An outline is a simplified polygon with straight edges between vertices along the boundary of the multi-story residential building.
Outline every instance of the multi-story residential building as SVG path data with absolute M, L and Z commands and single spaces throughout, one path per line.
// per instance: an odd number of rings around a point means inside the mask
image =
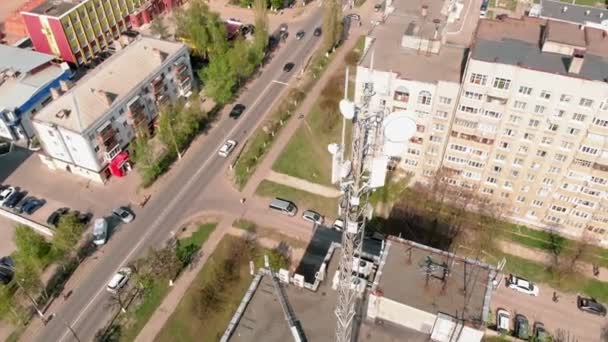
M 50 55 L 0 44 L 0 136 L 7 139 L 26 142 L 34 136 L 34 130 L 30 121 L 30 116 L 38 111 L 52 99 L 52 93 L 56 92 L 55 88 L 62 88 L 67 89 L 69 85 L 69 78 L 73 76 L 67 63 L 54 63 L 55 57 Z
M 376 26 L 366 41 L 365 53 L 357 69 L 355 100 L 361 101 L 366 84 L 373 83 L 375 95 L 371 98 L 371 107 L 386 113 L 408 110 L 415 113 L 417 132 L 402 158 L 393 158 L 393 164 L 396 162 L 417 180 L 434 174 L 441 164 L 459 91 L 465 53 L 465 48 L 470 42 L 477 18 L 470 16 L 459 21 L 461 4 L 434 0 L 425 2 L 399 0 L 387 2 L 382 25 Z M 447 17 L 444 13 L 451 13 Z
M 138 27 L 149 22 L 160 13 L 168 11 L 181 4 L 183 0 L 48 0 L 30 11 L 21 12 L 29 35 L 36 50 L 45 53 L 53 54 L 68 62 L 80 65 L 88 63 L 101 51 L 112 45 L 113 41 L 119 38 L 122 33 L 133 27 Z
M 190 96 L 193 78 L 188 51 L 184 44 L 145 37 L 137 40 L 116 53 L 76 83 L 72 88 L 38 112 L 32 120 L 45 154 L 40 157 L 50 168 L 70 171 L 81 176 L 100 182 L 105 182 L 111 175 L 122 176 L 130 169 L 125 149 L 129 143 L 141 130 L 152 129 L 158 113 L 158 107 L 181 96 Z
M 569 235 L 580 236 L 585 232 L 601 240 L 608 231 L 608 217 L 605 213 L 608 191 L 608 51 L 606 31 L 595 28 L 533 18 L 522 19 L 480 20 L 466 69 L 443 165 L 457 171 L 458 184 L 473 188 L 503 204 L 512 219 L 537 226 L 554 226 Z

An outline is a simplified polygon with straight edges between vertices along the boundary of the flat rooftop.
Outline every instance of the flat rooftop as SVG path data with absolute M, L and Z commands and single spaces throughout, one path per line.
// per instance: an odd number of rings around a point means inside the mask
M 569 2 L 565 3 L 565 2 L 549 0 L 541 0 L 541 9 L 540 16 L 544 18 L 554 19 L 573 23 L 582 24 L 593 23 L 600 24 L 608 19 L 608 10 L 596 7 L 577 5 L 572 4 Z
M 78 5 L 83 2 L 88 0 L 47 0 L 47 1 L 34 8 L 28 12 L 34 13 L 40 15 L 44 15 L 52 17 L 59 17 Z
M 477 264 L 471 260 L 405 240 L 391 237 L 385 264 L 380 272 L 378 286 L 384 297 L 427 312 L 435 314 L 441 312 L 459 318 L 463 318 L 468 322 L 475 324 L 482 322 L 486 293 L 492 269 L 483 264 Z M 407 287 L 403 284 L 407 279 Z
M 294 285 L 283 286 L 289 303 L 292 307 L 308 341 L 325 341 L 332 340 L 335 333 L 336 318 L 334 312 L 338 293 L 331 288 L 331 281 L 339 263 L 339 250 L 336 250 L 328 266 L 327 278 L 320 285 L 316 292 L 299 288 Z M 234 342 L 249 342 L 253 341 L 276 342 L 292 341 L 293 338 L 269 276 L 264 276 L 261 281 L 229 341 Z
M 370 68 L 373 50 L 374 69 L 395 72 L 402 78 L 434 83 L 441 81 L 459 82 L 461 77 L 463 61 L 465 57 L 465 51 L 464 47 L 469 45 L 478 16 L 461 14 L 464 20 L 460 19 L 453 23 L 447 24 L 448 2 L 441 0 L 420 1 L 395 0 L 392 5 L 395 9 L 387 15 L 383 23 L 375 27 L 370 36 L 373 40 L 361 61 L 360 65 Z M 445 33 L 447 41 L 453 40 L 458 42 L 458 46 L 454 45 L 442 45 L 438 54 L 429 54 L 424 51 L 408 48 L 402 45 L 403 36 L 419 37 L 430 40 L 440 40 Z M 466 0 L 462 3 L 465 9 L 469 2 L 479 2 L 475 0 Z M 424 16 L 422 6 L 426 6 L 426 13 Z
M 573 77 L 577 77 L 604 82 L 608 77 L 608 40 L 606 35 L 602 30 L 586 27 L 582 31 L 578 25 L 529 17 L 524 17 L 520 19 L 506 18 L 499 20 L 484 19 L 480 21 L 472 50 L 471 58 L 482 61 L 512 65 L 545 72 Z M 585 52 L 584 62 L 581 71 L 577 74 L 569 73 L 566 60 L 570 56 L 549 52 L 543 52 L 540 45 L 544 32 L 549 41 L 580 46 Z
M 117 52 L 78 81 L 75 86 L 56 100 L 52 101 L 35 116 L 35 120 L 54 124 L 76 132 L 83 132 L 92 126 L 98 125 L 112 105 L 124 99 L 130 92 L 153 74 L 165 61 L 178 53 L 181 49 L 185 49 L 185 45 L 181 43 L 165 41 L 149 37 L 141 37 Z M 106 94 L 112 100 L 110 105 L 99 92 Z M 56 115 L 63 111 L 67 111 L 69 115 Z M 156 50 L 160 52 L 162 58 L 158 58 Z

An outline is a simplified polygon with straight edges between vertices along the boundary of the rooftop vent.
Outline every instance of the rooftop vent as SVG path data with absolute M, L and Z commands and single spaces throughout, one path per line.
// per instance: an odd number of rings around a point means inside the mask
M 591 11 L 590 10 L 586 10 L 585 13 L 586 16 L 590 15 Z
M 67 118 L 69 116 L 70 112 L 70 111 L 66 109 L 63 109 L 61 110 L 55 114 L 56 117 L 60 119 Z
M 568 6 L 563 6 L 562 9 L 562 13 L 564 13 L 568 10 Z

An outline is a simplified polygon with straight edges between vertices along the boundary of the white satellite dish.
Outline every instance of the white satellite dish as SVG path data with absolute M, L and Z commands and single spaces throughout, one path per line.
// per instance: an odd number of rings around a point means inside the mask
M 327 147 L 328 152 L 332 155 L 334 155 L 338 152 L 340 148 L 338 144 L 334 143 L 330 144 Z
M 346 99 L 342 99 L 339 104 L 339 108 L 341 113 L 345 118 L 350 120 L 354 118 L 355 112 L 355 103 Z
M 386 156 L 400 156 L 404 151 L 409 141 L 414 135 L 417 129 L 415 121 L 416 113 L 409 111 L 400 111 L 389 114 L 383 121 L 384 141 L 383 151 Z

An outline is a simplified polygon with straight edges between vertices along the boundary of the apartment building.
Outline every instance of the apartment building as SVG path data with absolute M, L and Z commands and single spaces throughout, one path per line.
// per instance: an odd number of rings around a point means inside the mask
M 79 65 L 88 63 L 101 51 L 111 46 L 113 41 L 119 38 L 121 34 L 131 28 L 135 28 L 148 23 L 159 14 L 181 5 L 182 0 L 48 0 L 31 10 L 22 12 L 23 19 L 29 35 L 37 51 L 55 55 L 68 62 Z
M 77 82 L 73 87 L 50 103 L 34 116 L 32 121 L 44 151 L 40 158 L 49 168 L 68 171 L 98 182 L 104 182 L 111 176 L 122 176 L 131 169 L 126 148 L 140 130 L 153 129 L 158 113 L 159 106 L 191 94 L 193 76 L 188 51 L 185 44 L 144 37 L 138 39 L 115 54 Z
M 460 18 L 461 10 L 467 4 L 440 0 L 424 1 L 414 1 L 396 0 L 387 2 L 382 24 L 374 28 L 371 35 L 367 37 L 364 55 L 357 69 L 355 100 L 361 102 L 366 85 L 373 84 L 374 95 L 371 99 L 370 107 L 385 114 L 405 110 L 415 112 L 417 132 L 402 158 L 393 158 L 391 165 L 398 165 L 412 175 L 415 181 L 434 174 L 440 166 L 460 88 L 460 81 L 466 56 L 465 47 L 470 43 L 477 18 L 471 16 Z
M 54 56 L 33 51 L 0 44 L 0 137 L 10 140 L 23 142 L 25 145 L 35 133 L 29 117 L 40 110 L 46 104 L 52 100 L 53 88 L 67 88 L 72 73 L 67 63 L 56 63 Z
M 606 213 L 608 182 L 608 37 L 604 30 L 557 21 L 532 18 L 523 19 L 481 20 L 479 24 L 466 69 L 443 165 L 454 170 L 457 175 L 454 180 L 458 185 L 473 188 L 497 201 L 503 203 L 508 215 L 516 221 L 543 227 L 555 227 L 565 234 L 579 237 L 583 234 L 607 242 L 608 220 Z

